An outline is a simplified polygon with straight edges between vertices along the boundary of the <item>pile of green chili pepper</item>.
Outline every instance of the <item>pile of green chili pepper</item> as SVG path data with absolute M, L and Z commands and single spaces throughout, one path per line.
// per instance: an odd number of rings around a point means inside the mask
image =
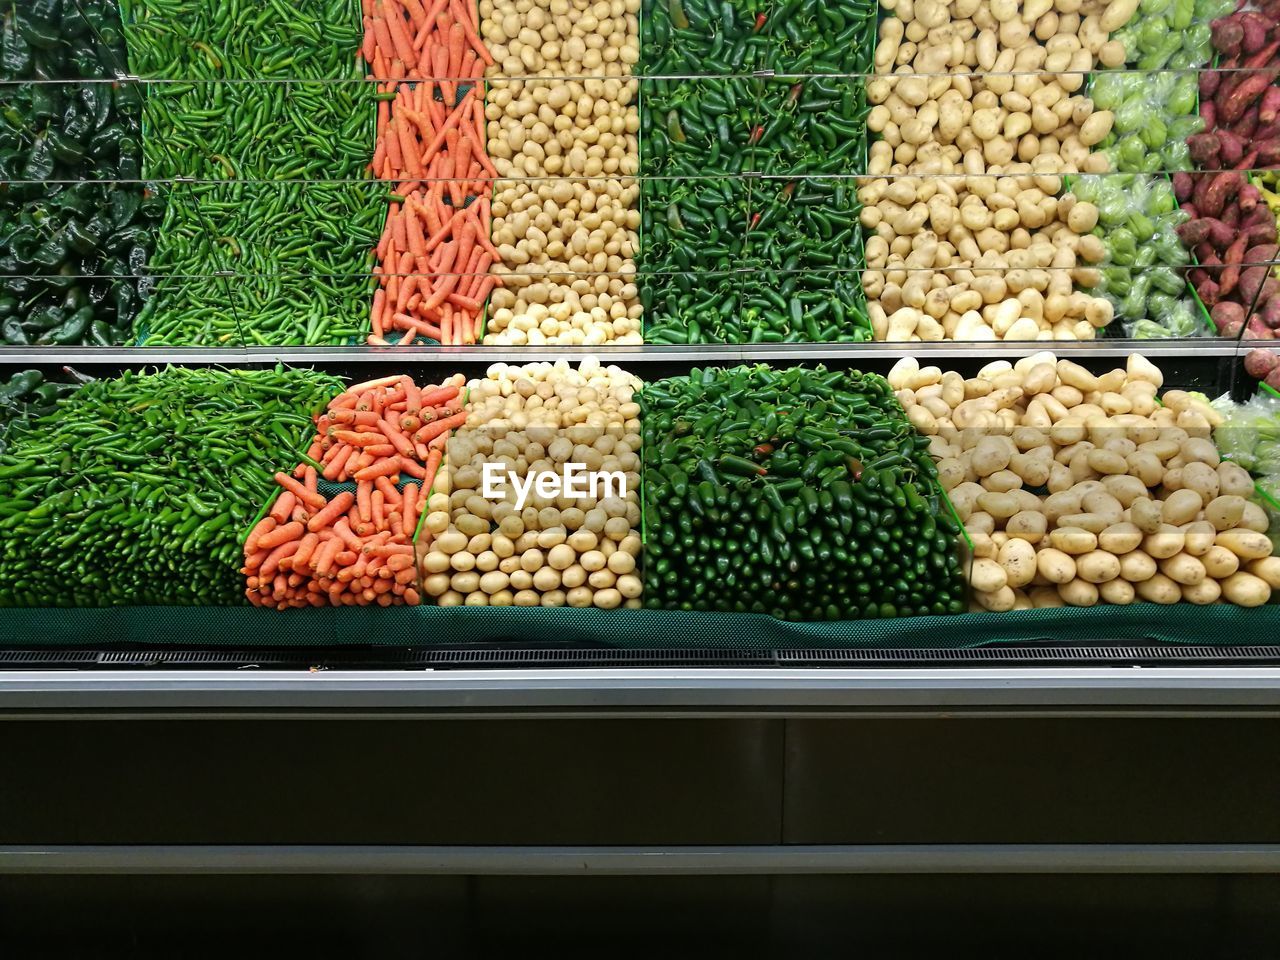
M 8 452 L 0 456 L 0 564 L 6 571 L 0 582 L 0 606 L 99 606 L 141 604 L 242 604 L 241 543 L 249 524 L 272 491 L 274 471 L 292 469 L 314 428 L 311 418 L 343 387 L 337 379 L 314 371 L 274 369 L 249 371 L 167 368 L 152 374 L 128 372 L 118 378 L 87 383 L 59 405 L 56 413 L 18 425 L 11 433 Z
M 876 375 L 812 368 L 773 369 L 763 366 L 693 370 L 690 375 L 648 384 L 641 393 L 646 523 L 645 603 L 658 608 L 762 613 L 793 620 L 828 620 L 952 613 L 965 609 L 965 587 L 957 547 L 959 524 L 942 499 L 925 439 L 911 427 L 886 380 Z
M 149 258 L 154 225 L 163 207 L 147 194 L 139 181 L 142 150 L 139 131 L 142 97 L 138 84 L 113 82 L 124 71 L 125 53 L 116 2 L 109 0 L 6 0 L 0 3 L 0 231 L 0 342 L 11 344 L 116 344 L 126 342 L 145 295 L 144 267 Z
M 648 84 L 641 104 L 642 248 L 640 257 L 648 343 L 848 341 L 870 340 L 871 332 L 858 275 L 863 263 L 855 184 L 847 177 L 864 162 L 866 105 L 861 74 L 871 69 L 875 38 L 876 5 L 865 0 L 794 0 L 771 7 L 758 3 L 655 0 L 646 6 L 642 27 L 642 61 L 648 74 L 660 77 Z M 696 77 L 705 72 L 738 73 L 769 71 L 771 76 Z
M 366 331 L 373 251 L 381 230 L 387 191 L 366 176 L 376 119 L 375 87 L 365 82 L 357 54 L 362 38 L 359 0 L 298 0 L 289 4 L 251 4 L 237 0 L 134 0 L 126 27 L 132 69 L 140 75 L 165 81 L 148 83 L 145 111 L 145 176 L 164 182 L 167 210 L 151 267 L 158 283 L 152 300 L 135 325 L 139 341 L 149 344 L 341 345 Z

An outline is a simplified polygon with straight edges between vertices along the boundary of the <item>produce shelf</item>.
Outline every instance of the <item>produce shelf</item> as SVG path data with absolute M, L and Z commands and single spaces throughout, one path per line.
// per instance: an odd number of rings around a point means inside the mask
M 729 344 L 608 346 L 594 347 L 449 347 L 414 345 L 402 347 L 249 347 L 188 348 L 174 347 L 140 348 L 116 347 L 0 347 L 0 366 L 29 366 L 46 364 L 103 365 L 282 363 L 322 366 L 349 363 L 372 363 L 389 365 L 528 362 L 563 359 L 574 364 L 590 356 L 615 364 L 659 362 L 821 361 L 871 359 L 898 359 L 904 355 L 903 345 L 890 343 L 802 344 Z M 1110 338 L 1103 340 L 1053 343 L 1052 348 L 1058 356 L 1076 358 L 1122 358 L 1136 352 L 1152 358 L 1233 358 L 1270 343 L 1213 339 L 1156 341 Z M 1012 342 L 973 343 L 940 342 L 911 344 L 910 354 L 923 360 L 1016 358 L 1028 354 L 1028 344 Z
M 106 673 L 82 670 L 0 670 L 1 719 L 100 711 L 147 711 L 148 718 L 205 713 L 239 714 L 269 711 L 274 716 L 325 711 L 349 719 L 374 713 L 380 715 L 445 713 L 458 718 L 519 714 L 661 716 L 708 714 L 836 713 L 869 716 L 1034 715 L 1042 717 L 1086 713 L 1206 716 L 1238 710 L 1269 717 L 1280 717 L 1280 666 L 1020 667 L 1003 665 L 994 667 L 834 668 L 528 668 L 438 671 L 433 669 L 359 670 L 330 669 L 122 670 Z

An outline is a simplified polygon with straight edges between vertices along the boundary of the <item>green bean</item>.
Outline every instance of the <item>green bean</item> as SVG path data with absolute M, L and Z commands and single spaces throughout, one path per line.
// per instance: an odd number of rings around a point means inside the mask
M 273 472 L 292 469 L 313 428 L 311 418 L 343 387 L 338 380 L 315 371 L 274 369 L 250 371 L 170 368 L 151 374 L 128 372 L 116 379 L 91 381 L 60 403 L 56 412 L 14 426 L 0 464 L 0 568 L 0 606 L 100 606 L 153 604 L 186 605 L 242 603 L 241 541 L 249 525 L 274 488 Z M 266 422 L 281 429 L 261 429 Z

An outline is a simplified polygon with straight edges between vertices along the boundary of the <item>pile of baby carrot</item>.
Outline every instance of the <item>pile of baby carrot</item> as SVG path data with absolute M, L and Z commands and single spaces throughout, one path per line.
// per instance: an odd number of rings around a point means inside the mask
M 492 181 L 498 175 L 486 152 L 483 73 L 494 60 L 478 36 L 479 14 L 474 0 L 363 0 L 365 33 L 362 54 L 378 84 L 379 106 L 376 149 L 371 169 L 376 177 L 396 183 L 387 220 L 377 251 L 379 283 L 371 313 L 370 344 L 410 343 L 419 337 L 433 338 L 444 344 L 473 344 L 479 339 L 483 306 L 498 278 L 487 273 L 499 255 L 489 238 Z
M 255 526 L 244 544 L 246 595 L 253 604 L 281 609 L 311 606 L 419 604 L 420 597 L 412 538 L 444 456 L 450 432 L 465 421 L 461 391 L 464 378 L 460 374 L 437 386 L 419 388 L 409 376 L 389 376 L 353 386 L 334 399 L 316 420 L 317 432 L 306 457 L 291 475 L 274 474 L 282 490 L 269 513 Z M 321 477 L 330 484 L 355 483 L 356 491 L 344 490 L 327 498 L 319 489 Z

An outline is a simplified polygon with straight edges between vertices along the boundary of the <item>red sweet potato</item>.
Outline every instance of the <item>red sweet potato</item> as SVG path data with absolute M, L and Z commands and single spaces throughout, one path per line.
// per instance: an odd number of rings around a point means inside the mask
M 1194 287 L 1198 289 L 1200 285 L 1208 279 L 1208 271 L 1202 267 L 1193 267 L 1188 273 L 1188 278 Z
M 1274 335 L 1260 317 L 1255 316 L 1250 318 L 1245 328 L 1244 339 L 1272 339 Z
M 1257 164 L 1264 167 L 1270 167 L 1280 163 L 1280 137 L 1273 137 L 1268 139 L 1257 141 L 1254 152 Z
M 1205 217 L 1181 223 L 1174 229 L 1185 247 L 1195 249 L 1200 257 L 1200 244 L 1208 243 L 1211 251 L 1228 245 L 1234 238 L 1234 231 L 1217 219 Z
M 1239 297 L 1243 303 L 1251 305 L 1255 304 L 1257 300 L 1270 269 L 1268 266 L 1252 266 L 1244 269 L 1240 274 L 1238 285 L 1239 289 Z
M 1241 262 L 1248 264 L 1262 264 L 1275 261 L 1280 247 L 1273 243 L 1265 243 L 1251 246 L 1247 249 Z
M 1219 329 L 1220 335 L 1225 338 L 1234 339 L 1238 338 L 1244 328 L 1244 321 L 1236 321 L 1225 325 Z
M 1264 93 L 1260 103 L 1259 112 L 1259 120 L 1265 124 L 1271 124 L 1280 114 L 1280 87 L 1271 86 Z
M 1179 171 L 1173 175 L 1172 181 L 1176 199 L 1181 203 L 1188 199 L 1191 195 L 1194 184 L 1191 176 L 1188 172 Z
M 1200 104 L 1199 109 L 1199 113 L 1205 125 L 1205 129 L 1214 129 L 1217 125 L 1217 116 L 1214 101 L 1210 99 L 1203 99 Z
M 1220 144 L 1219 156 L 1221 168 L 1236 168 L 1245 153 L 1246 147 L 1246 141 L 1231 130 L 1221 130 L 1214 132 Z M 1190 137 L 1187 144 L 1190 148 Z M 1207 164 L 1201 165 L 1208 168 Z
M 1234 204 L 1228 204 L 1221 217 L 1222 222 L 1232 229 L 1233 232 L 1239 228 L 1242 214 L 1240 207 Z
M 1250 54 L 1255 53 L 1262 49 L 1267 43 L 1272 24 L 1264 15 L 1256 11 L 1243 11 L 1238 16 L 1243 28 L 1243 34 L 1242 47 L 1245 53 Z
M 1240 65 L 1244 68 L 1250 70 L 1268 68 L 1275 64 L 1277 52 L 1280 52 L 1280 40 L 1275 40 L 1266 44 L 1258 50 L 1251 53 Z M 1276 74 L 1272 71 L 1268 71 L 1274 80 Z
M 1247 181 L 1240 189 L 1237 195 L 1235 203 L 1243 213 L 1247 213 L 1253 210 L 1258 204 L 1261 199 L 1261 195 L 1257 187 Z
M 1197 208 L 1205 215 L 1216 217 L 1221 214 L 1227 202 L 1235 196 L 1244 183 L 1244 176 L 1236 171 L 1224 171 L 1212 176 L 1202 195 L 1197 187 Z
M 1213 47 L 1219 52 L 1226 55 L 1231 55 L 1235 54 L 1244 41 L 1245 33 L 1244 26 L 1235 15 L 1211 21 L 1211 38 Z
M 1241 305 L 1232 301 L 1221 301 L 1214 305 L 1211 312 L 1211 318 L 1217 328 L 1221 330 L 1231 324 L 1243 324 L 1245 320 L 1245 310 Z
M 1227 94 L 1221 90 L 1215 99 L 1218 122 L 1233 125 L 1243 117 L 1246 111 L 1263 93 L 1270 84 L 1270 79 L 1266 74 L 1256 73 L 1247 76 Z
M 1206 306 L 1211 308 L 1219 302 L 1218 289 L 1218 285 L 1212 278 L 1204 281 L 1201 285 L 1197 287 L 1197 291 L 1202 301 Z
M 1249 352 L 1245 359 L 1244 366 L 1246 372 L 1249 376 L 1259 379 L 1263 379 L 1280 366 L 1280 354 L 1269 350 L 1256 349 Z
M 1267 377 L 1265 381 L 1272 389 L 1280 390 L 1280 372 L 1273 370 Z
M 1245 227 L 1241 235 L 1245 239 L 1248 246 L 1264 243 L 1271 243 L 1277 240 L 1277 231 L 1276 222 L 1269 218 L 1267 220 L 1256 222 Z M 1260 209 L 1267 209 L 1264 204 Z
M 1273 301 L 1277 300 L 1277 295 L 1280 294 L 1280 281 L 1273 274 L 1266 279 L 1259 295 L 1259 301 L 1265 305 L 1270 305 Z
M 1215 94 L 1219 86 L 1222 75 L 1220 71 L 1216 70 L 1205 70 L 1200 73 L 1198 82 L 1199 86 L 1199 93 L 1202 101 L 1211 99 Z
M 1263 321 L 1269 328 L 1274 329 L 1280 328 L 1280 297 L 1272 297 L 1267 299 L 1260 311 L 1260 315 Z
M 1226 297 L 1235 289 L 1241 274 L 1241 266 L 1246 248 L 1247 238 L 1242 236 L 1236 239 L 1228 248 L 1223 257 L 1225 267 L 1218 278 L 1219 286 L 1219 296 Z
M 1186 140 L 1190 158 L 1200 168 L 1214 169 L 1220 167 L 1219 158 L 1223 149 L 1223 143 L 1216 132 L 1206 132 L 1192 135 Z

